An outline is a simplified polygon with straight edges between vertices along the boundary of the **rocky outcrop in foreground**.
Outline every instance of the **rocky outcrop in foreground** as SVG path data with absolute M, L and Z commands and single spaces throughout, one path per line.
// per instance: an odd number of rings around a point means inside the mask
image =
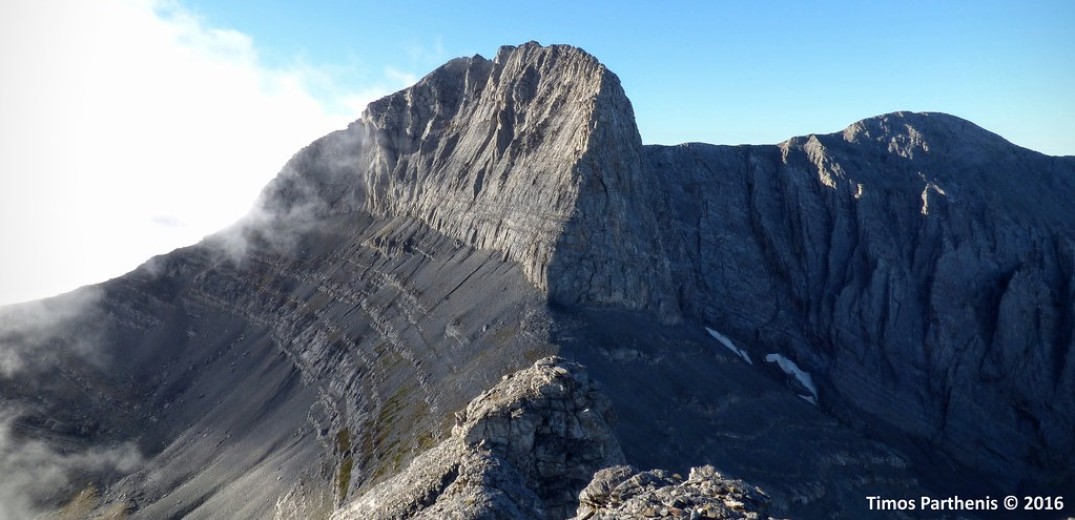
M 691 469 L 688 479 L 683 480 L 681 476 L 662 470 L 639 471 L 631 466 L 616 466 L 599 471 L 580 495 L 580 505 L 575 520 L 633 520 L 637 519 L 702 520 L 732 520 L 769 518 L 764 514 L 770 498 L 762 491 L 741 481 L 727 479 L 709 465 Z
M 450 438 L 418 457 L 403 472 L 378 485 L 333 517 L 337 520 L 440 519 L 444 518 L 489 519 L 563 519 L 572 515 L 580 492 L 597 469 L 623 463 L 623 455 L 609 425 L 610 405 L 579 365 L 552 356 L 538 361 L 533 367 L 505 377 L 500 383 L 471 402 L 458 416 Z

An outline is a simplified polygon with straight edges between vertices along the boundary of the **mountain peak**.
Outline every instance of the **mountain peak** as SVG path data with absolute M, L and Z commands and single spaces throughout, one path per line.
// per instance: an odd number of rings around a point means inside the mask
M 622 304 L 632 308 L 655 307 L 671 317 L 676 313 L 669 297 L 647 289 L 656 286 L 641 273 L 632 281 L 624 281 L 624 273 L 638 272 L 623 265 L 624 259 L 650 259 L 659 266 L 657 243 L 632 227 L 643 191 L 641 142 L 631 105 L 615 75 L 584 50 L 566 45 L 545 46 L 534 42 L 502 47 L 492 61 L 479 57 L 454 59 L 421 79 L 417 84 L 371 103 L 360 120 L 311 144 L 292 159 L 263 195 L 262 210 L 275 215 L 358 211 L 417 219 L 456 239 L 478 248 L 495 250 L 520 263 L 529 279 L 558 302 Z M 667 280 L 667 272 L 655 278 Z
M 849 143 L 864 143 L 874 142 L 885 146 L 888 151 L 907 158 L 913 158 L 916 152 L 929 153 L 931 149 L 962 153 L 969 157 L 981 153 L 983 148 L 990 149 L 1005 148 L 1012 145 L 998 135 L 988 131 L 969 121 L 949 114 L 938 112 L 914 112 L 898 111 L 861 120 L 848 126 L 842 133 L 842 138 Z
M 557 44 L 543 45 L 534 40 L 518 45 L 504 45 L 499 48 L 494 61 L 502 62 L 514 56 L 519 56 L 523 61 L 531 58 L 542 59 L 546 56 L 555 59 L 565 59 L 588 61 L 597 67 L 605 68 L 598 59 L 581 48 L 566 44 Z

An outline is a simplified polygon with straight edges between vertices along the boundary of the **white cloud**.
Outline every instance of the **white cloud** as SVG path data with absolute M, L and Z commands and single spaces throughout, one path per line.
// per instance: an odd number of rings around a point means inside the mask
M 143 462 L 142 455 L 133 444 L 128 443 L 109 448 L 91 448 L 85 451 L 58 451 L 47 444 L 36 440 L 18 439 L 11 431 L 11 426 L 17 414 L 7 405 L 0 405 L 0 466 L 4 472 L 4 478 L 0 479 L 0 520 L 21 520 L 41 517 L 37 507 L 42 501 L 53 497 L 59 491 L 73 494 L 79 491 L 79 484 L 72 481 L 72 475 L 82 473 L 110 472 L 129 473 L 137 469 Z
M 333 100 L 314 97 L 309 86 L 326 82 L 324 74 L 308 64 L 284 70 L 267 68 L 259 62 L 256 42 L 241 32 L 209 26 L 174 2 L 149 0 L 5 0 L 0 8 L 0 153 L 0 304 L 42 297 L 123 274 L 151 256 L 192 243 L 236 220 L 250 208 L 258 192 L 298 148 L 355 118 L 364 104 L 401 86 L 414 76 L 390 70 L 367 86 L 336 90 Z

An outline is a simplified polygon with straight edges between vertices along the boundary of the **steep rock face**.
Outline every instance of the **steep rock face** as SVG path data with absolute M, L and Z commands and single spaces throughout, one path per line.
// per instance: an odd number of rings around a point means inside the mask
M 828 408 L 852 422 L 869 418 L 935 446 L 964 465 L 982 471 L 1006 488 L 1072 483 L 1075 359 L 1072 355 L 1074 210 L 1067 201 L 1075 194 L 1075 160 L 1051 158 L 1015 146 L 967 122 L 941 114 L 896 113 L 856 123 L 842 133 L 793 139 L 776 146 L 723 147 L 704 145 L 647 148 L 650 174 L 664 180 L 665 198 L 680 202 L 660 226 L 671 231 L 673 270 L 682 281 L 684 313 L 715 324 L 750 348 L 757 359 L 772 352 L 785 354 L 814 375 Z M 858 412 L 846 413 L 848 403 Z
M 756 358 L 751 366 L 696 324 L 674 325 L 657 323 L 652 315 L 606 309 L 578 309 L 553 313 L 553 341 L 560 347 L 559 355 L 583 363 L 612 400 L 617 419 L 614 428 L 628 462 L 637 468 L 662 468 L 686 475 L 689 468 L 709 464 L 765 490 L 770 495 L 769 510 L 773 516 L 806 519 L 856 519 L 865 516 L 861 501 L 863 496 L 920 496 L 931 492 L 922 486 L 921 476 L 905 454 L 842 424 L 799 396 L 796 388 L 788 386 L 786 378 L 767 377 L 765 360 Z
M 571 516 L 578 503 L 578 494 L 597 470 L 622 463 L 623 456 L 608 424 L 611 410 L 607 398 L 601 394 L 580 366 L 554 357 L 540 360 L 532 367 L 508 376 L 490 390 L 475 398 L 459 416 L 451 437 L 414 460 L 404 472 L 375 487 L 334 516 L 334 520 L 366 520 L 408 518 L 438 519 L 442 518 L 525 519 L 563 519 Z
M 677 313 L 653 215 L 656 209 L 645 198 L 649 181 L 642 173 L 641 143 L 630 104 L 614 74 L 585 52 L 574 47 L 529 43 L 519 47 L 502 47 L 493 61 L 478 57 L 453 60 L 407 89 L 370 104 L 361 120 L 316 142 L 294 158 L 264 194 L 263 206 L 271 213 L 297 213 L 310 209 L 344 212 L 359 209 L 378 215 L 407 215 L 476 248 L 500 251 L 507 259 L 519 262 L 528 278 L 555 301 L 570 304 L 596 303 L 655 309 L 672 319 Z

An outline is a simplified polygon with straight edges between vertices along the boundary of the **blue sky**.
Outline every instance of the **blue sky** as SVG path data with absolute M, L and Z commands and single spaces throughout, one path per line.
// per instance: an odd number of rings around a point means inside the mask
M 795 135 L 838 130 L 859 119 L 896 110 L 943 111 L 969 119 L 1021 145 L 1052 154 L 1075 154 L 1075 1 L 879 1 L 651 2 L 330 2 L 313 5 L 291 2 L 187 0 L 184 4 L 214 25 L 230 27 L 252 36 L 265 61 L 283 67 L 299 59 L 334 72 L 340 86 L 363 84 L 392 70 L 420 76 L 451 57 L 481 54 L 489 58 L 499 45 L 530 41 L 574 44 L 591 52 L 618 74 L 634 104 L 645 143 L 700 141 L 728 144 L 777 142 Z
M 644 143 L 774 144 L 796 135 L 835 132 L 860 119 L 897 110 L 946 112 L 968 119 L 1020 145 L 1054 155 L 1075 154 L 1075 1 L 883 1 L 500 2 L 297 2 L 277 0 L 5 0 L 0 3 L 0 205 L 0 304 L 48 296 L 123 274 L 151 257 L 196 242 L 248 212 L 259 192 L 294 152 L 314 139 L 355 120 L 368 102 L 407 86 L 452 57 L 478 55 L 492 57 L 500 45 L 530 42 L 574 44 L 588 50 L 618 74 L 634 106 Z

